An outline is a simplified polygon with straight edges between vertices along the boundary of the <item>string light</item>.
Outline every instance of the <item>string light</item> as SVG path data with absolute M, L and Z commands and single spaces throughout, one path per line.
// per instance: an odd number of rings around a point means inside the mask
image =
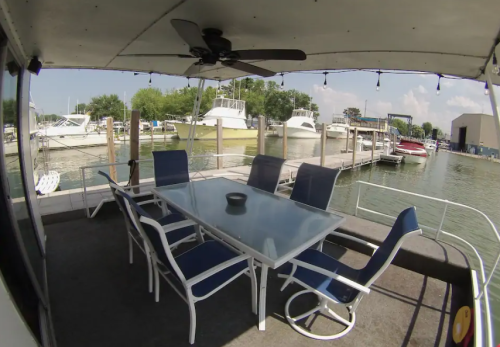
M 484 93 L 485 95 L 489 95 L 488 81 L 487 83 L 487 81 L 485 82 Z
M 151 87 L 152 83 L 152 74 L 150 71 L 150 77 L 148 86 Z
M 376 87 L 376 91 L 379 91 L 380 89 L 380 75 L 383 73 L 379 70 L 377 73 L 378 75 L 378 79 Z
M 188 82 L 187 87 L 190 88 L 190 77 L 187 77 Z
M 284 73 L 282 73 L 280 74 L 282 78 L 282 82 L 280 86 L 280 89 L 283 90 L 284 88 Z
M 438 82 L 436 90 L 436 95 L 440 95 L 440 80 L 443 76 L 441 74 L 437 74 L 438 76 Z
M 327 78 L 328 72 L 324 71 L 326 72 L 323 72 L 323 73 L 325 77 L 324 82 L 323 89 L 327 89 Z

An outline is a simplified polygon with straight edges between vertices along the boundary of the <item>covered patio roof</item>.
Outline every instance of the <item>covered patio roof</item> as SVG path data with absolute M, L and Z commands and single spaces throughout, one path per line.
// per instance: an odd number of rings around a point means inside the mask
M 297 71 L 351 69 L 402 70 L 430 72 L 482 80 L 484 68 L 490 68 L 492 53 L 499 37 L 500 25 L 498 17 L 500 2 L 493 0 L 484 0 L 479 3 L 467 0 L 415 1 L 405 0 L 361 1 L 293 0 L 280 1 L 202 0 L 109 0 L 91 1 L 69 0 L 47 0 L 29 1 L 5 0 L 0 2 L 0 20 L 18 56 L 25 61 L 39 55 L 44 68 L 80 68 L 140 71 L 180 76 L 196 60 L 173 57 L 125 57 L 124 54 L 189 54 L 189 48 L 170 24 L 171 19 L 182 19 L 197 23 L 200 28 L 217 28 L 224 32 L 223 36 L 231 41 L 234 50 L 249 49 L 302 49 L 307 55 L 306 61 L 256 61 L 255 65 L 280 73 Z M 192 77 L 222 80 L 246 76 L 244 72 L 218 64 Z M 494 74 L 492 78 L 495 84 L 500 83 L 500 76 Z

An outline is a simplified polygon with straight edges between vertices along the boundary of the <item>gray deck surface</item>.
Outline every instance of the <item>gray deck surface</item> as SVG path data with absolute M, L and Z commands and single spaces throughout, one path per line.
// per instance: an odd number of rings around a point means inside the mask
M 145 256 L 136 247 L 134 265 L 128 265 L 127 239 L 121 214 L 113 208 L 106 207 L 95 220 L 79 219 L 47 225 L 47 268 L 54 326 L 59 347 L 140 346 L 148 347 L 167 346 L 188 346 L 189 310 L 183 300 L 162 280 L 160 302 L 155 304 L 152 294 L 148 293 Z M 450 312 L 454 313 L 466 301 L 467 291 L 453 285 L 391 265 L 372 287 L 372 292 L 362 300 L 357 311 L 356 326 L 346 337 L 330 341 L 317 341 L 298 334 L 284 320 L 284 306 L 287 299 L 302 287 L 291 285 L 283 292 L 279 291 L 282 281 L 275 271 L 270 271 L 267 293 L 267 324 L 265 333 L 257 330 L 257 318 L 250 310 L 250 280 L 244 275 L 211 297 L 197 304 L 197 325 L 196 346 L 443 346 L 452 345 L 450 336 Z M 362 267 L 369 257 L 326 242 L 324 251 L 355 267 Z M 312 331 L 319 333 L 333 333 L 338 326 L 321 316 L 313 322 Z M 293 313 L 304 312 L 315 304 L 313 297 L 305 297 L 292 306 Z

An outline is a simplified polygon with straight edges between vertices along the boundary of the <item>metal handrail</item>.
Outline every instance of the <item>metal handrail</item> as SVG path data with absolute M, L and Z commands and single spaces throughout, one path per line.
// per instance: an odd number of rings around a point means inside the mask
M 438 241 L 441 234 L 456 239 L 472 250 L 478 260 L 482 283 L 477 295 L 474 299 L 478 301 L 482 299 L 484 300 L 488 342 L 488 346 L 493 346 L 493 333 L 491 317 L 490 303 L 488 291 L 488 287 L 492 277 L 500 261 L 500 250 L 487 277 L 486 274 L 483 260 L 476 248 L 472 244 L 460 237 L 445 231 L 442 228 L 447 211 L 448 206 L 451 205 L 471 210 L 483 216 L 489 224 L 498 242 L 500 243 L 500 235 L 496 227 L 486 214 L 472 207 L 466 205 L 443 199 L 437 198 L 393 188 L 380 185 L 363 181 L 357 181 L 359 184 L 356 204 L 355 215 L 356 217 L 359 210 L 378 215 L 392 219 L 396 219 L 396 217 L 365 208 L 360 206 L 361 187 L 364 185 L 404 194 L 438 202 L 444 203 L 445 207 L 438 229 L 419 224 L 422 229 L 427 229 L 435 233 L 435 240 Z

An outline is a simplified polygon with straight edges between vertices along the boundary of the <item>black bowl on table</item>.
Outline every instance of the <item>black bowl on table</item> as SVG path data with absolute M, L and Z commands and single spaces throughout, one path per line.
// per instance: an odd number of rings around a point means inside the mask
M 247 195 L 242 193 L 238 193 L 236 192 L 234 193 L 230 193 L 226 194 L 226 198 L 227 202 L 229 205 L 238 207 L 239 206 L 244 206 L 247 199 Z

